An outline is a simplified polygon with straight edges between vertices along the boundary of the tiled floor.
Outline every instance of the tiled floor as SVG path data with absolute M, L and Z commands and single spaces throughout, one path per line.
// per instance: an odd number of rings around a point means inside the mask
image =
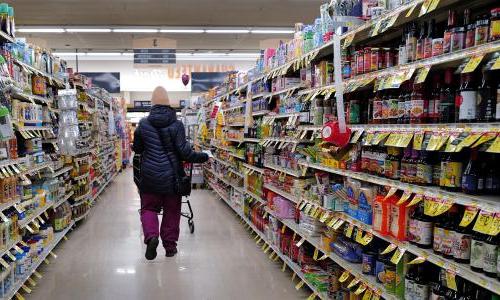
M 162 248 L 155 262 L 145 261 L 138 213 L 139 205 L 139 198 L 132 180 L 132 174 L 130 169 L 118 176 L 105 192 L 89 217 L 70 234 L 68 241 L 63 241 L 55 252 L 59 257 L 41 269 L 43 276 L 27 299 L 75 300 L 82 299 L 276 299 L 304 299 L 308 294 L 304 291 L 296 291 L 289 272 L 282 273 L 280 264 L 272 262 L 257 246 L 226 204 L 207 191 L 194 191 L 191 200 L 195 214 L 196 233 L 192 236 L 189 232 L 186 219 L 182 220 L 179 254 L 174 258 L 164 257 Z

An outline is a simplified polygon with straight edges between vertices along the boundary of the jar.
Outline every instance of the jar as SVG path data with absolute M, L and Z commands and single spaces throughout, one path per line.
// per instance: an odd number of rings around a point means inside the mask
M 382 55 L 379 48 L 371 48 L 371 64 L 370 71 L 376 71 L 382 68 Z
M 366 73 L 370 72 L 371 68 L 371 48 L 369 47 L 365 47 L 364 50 L 363 55 L 364 61 L 364 65 L 363 70 L 364 68 L 364 73 Z
M 495 41 L 499 39 L 500 39 L 500 7 L 491 10 L 489 37 L 489 41 Z
M 476 46 L 486 43 L 488 40 L 489 20 L 487 15 L 484 15 L 476 21 L 474 44 Z

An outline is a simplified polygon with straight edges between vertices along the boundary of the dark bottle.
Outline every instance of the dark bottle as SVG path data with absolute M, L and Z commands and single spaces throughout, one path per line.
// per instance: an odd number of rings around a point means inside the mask
M 479 167 L 478 157 L 477 149 L 472 149 L 470 159 L 462 175 L 462 192 L 469 194 L 478 194 L 478 189 Z
M 404 299 L 418 299 L 415 296 L 416 283 L 416 279 L 418 272 L 417 265 L 410 265 L 407 272 L 405 276 L 405 281 L 404 286 L 405 288 Z
M 477 106 L 476 108 L 477 120 L 480 122 L 491 122 L 495 121 L 497 99 L 497 91 L 494 80 L 490 71 L 488 71 L 488 64 L 482 71 L 482 82 L 478 90 Z
M 406 44 L 407 62 L 411 62 L 415 61 L 416 57 L 417 36 L 416 27 L 416 23 L 412 23 L 409 25 L 409 29 L 407 33 L 406 40 Z
M 427 31 L 427 35 L 425 39 L 424 44 L 423 58 L 428 58 L 432 57 L 432 42 L 435 37 L 435 33 L 436 27 L 435 19 L 432 19 L 430 23 L 429 24 Z
M 417 39 L 416 54 L 416 60 L 419 60 L 424 58 L 425 44 L 426 36 L 427 22 L 422 22 L 420 27 L 418 41 Z
M 488 160 L 488 162 L 486 165 L 485 188 L 485 193 L 488 194 L 496 194 L 499 192 L 500 186 L 500 178 L 496 170 L 497 156 L 494 154 L 490 154 L 491 155 L 487 156 Z
M 483 258 L 484 256 L 483 263 L 483 271 L 486 276 L 494 278 L 497 276 L 497 264 L 498 250 L 500 242 L 500 239 L 498 235 L 496 236 L 488 235 L 485 240 L 483 245 L 484 249 L 483 248 L 484 253 Z
M 451 44 L 451 52 L 453 52 L 461 50 L 464 48 L 465 38 L 465 28 L 464 24 L 456 26 L 455 26 L 452 31 Z
M 417 182 L 417 167 L 419 159 L 419 151 L 417 150 L 412 150 L 412 153 L 409 160 L 408 159 L 407 172 L 407 178 L 408 182 L 413 183 Z
M 404 120 L 405 106 L 405 96 L 407 87 L 407 83 L 403 83 L 401 86 L 397 104 L 398 109 L 397 116 L 397 123 L 399 124 L 403 124 Z
M 408 166 L 412 151 L 411 148 L 406 148 L 404 151 L 403 158 L 402 156 L 400 167 L 400 181 L 405 182 L 409 182 L 407 174 L 408 174 Z
M 432 176 L 433 168 L 432 164 L 430 160 L 430 154 L 426 151 L 421 151 L 420 156 L 420 157 L 417 162 L 416 178 L 415 183 L 423 185 L 431 185 L 432 183 Z
M 405 96 L 404 106 L 405 110 L 403 120 L 403 124 L 409 124 L 410 122 L 411 116 L 412 102 L 412 96 L 411 98 L 412 93 L 411 86 L 413 86 L 409 83 L 408 83 Z
M 444 32 L 443 41 L 443 53 L 449 53 L 451 50 L 451 45 L 452 33 L 454 28 L 456 24 L 456 12 L 451 10 L 449 10 L 448 15 L 448 20 L 446 28 Z
M 418 264 L 417 267 L 416 278 L 415 276 L 413 287 L 414 287 L 413 291 L 415 298 L 404 298 L 407 299 L 428 299 L 430 295 L 430 284 L 428 278 L 425 273 L 425 265 L 421 264 Z
M 422 248 L 432 248 L 433 232 L 433 226 L 432 219 L 428 216 L 424 214 L 424 207 L 422 202 L 415 207 L 410 217 L 410 242 Z
M 465 37 L 464 48 L 466 48 L 473 47 L 475 43 L 475 22 L 472 22 L 471 19 L 470 15 L 470 11 L 469 9 L 465 9 L 464 13 L 464 17 Z
M 434 253 L 439 254 L 441 254 L 442 250 L 442 244 L 444 233 L 444 228 L 443 228 L 445 220 L 446 215 L 436 217 L 436 221 L 434 222 L 433 233 L 433 249 Z
M 461 122 L 473 122 L 476 117 L 477 88 L 474 80 L 473 73 L 466 73 L 461 75 L 460 99 L 458 113 L 458 120 Z
M 436 73 L 433 77 L 432 87 L 431 94 L 429 97 L 427 117 L 428 123 L 432 123 L 432 124 L 440 122 L 439 121 L 439 109 L 440 101 L 441 83 L 440 74 Z
M 463 164 L 460 155 L 457 153 L 448 153 L 441 162 L 441 166 L 440 187 L 446 190 L 456 192 L 461 190 Z
M 440 94 L 440 99 L 438 108 L 439 112 L 439 123 L 451 123 L 455 122 L 455 91 L 452 84 L 453 80 L 453 72 L 451 68 L 447 68 L 445 72 L 445 77 L 444 84 L 441 89 Z
M 475 222 L 471 222 L 468 226 L 464 227 L 460 226 L 460 218 L 457 218 L 455 230 L 455 239 L 453 247 L 453 255 L 456 262 L 469 264 L 470 260 L 471 250 L 472 228 Z M 458 215 L 459 216 L 463 215 L 464 210 L 462 207 Z

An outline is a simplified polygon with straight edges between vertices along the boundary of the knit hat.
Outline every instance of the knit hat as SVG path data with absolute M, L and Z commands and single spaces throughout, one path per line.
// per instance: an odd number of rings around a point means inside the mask
M 170 105 L 170 102 L 167 91 L 163 87 L 159 86 L 155 88 L 152 94 L 151 102 L 153 106 L 156 105 Z

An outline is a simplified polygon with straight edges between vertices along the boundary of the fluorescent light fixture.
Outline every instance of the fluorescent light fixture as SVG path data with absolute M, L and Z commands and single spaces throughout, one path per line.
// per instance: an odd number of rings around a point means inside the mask
M 118 33 L 157 33 L 160 31 L 157 29 L 148 29 L 140 28 L 142 29 L 137 28 L 133 29 L 135 28 L 128 29 L 116 28 L 118 29 L 114 29 L 111 31 Z
M 90 56 L 120 56 L 123 54 L 119 52 L 88 52 L 87 55 Z
M 61 56 L 59 57 L 66 56 L 72 56 L 70 57 L 77 56 L 84 56 L 88 54 L 84 52 L 55 52 L 54 55 L 57 56 Z
M 21 29 L 17 29 L 16 31 L 24 33 L 63 33 L 66 31 L 62 28 L 19 28 Z
M 225 56 L 216 57 L 204 56 L 206 57 L 200 56 L 194 56 L 192 57 L 178 57 L 179 62 L 180 61 L 252 61 L 256 62 L 256 58 L 248 57 L 223 57 Z
M 134 56 L 134 53 L 132 52 L 125 52 L 121 53 L 123 56 Z
M 260 57 L 261 54 L 259 53 L 234 53 L 232 52 L 227 54 L 228 56 L 239 57 Z
M 250 33 L 250 30 L 246 29 L 208 29 L 207 28 L 206 33 L 219 34 L 236 34 L 240 33 L 242 34 L 246 33 Z
M 267 29 L 269 30 L 263 29 L 254 29 L 250 31 L 253 34 L 292 34 L 296 31 L 289 29 L 291 30 L 284 30 L 286 29 L 281 30 Z
M 223 56 L 227 56 L 227 54 L 225 53 L 221 53 L 205 52 L 196 52 L 192 54 L 194 55 L 192 56 L 205 56 L 210 57 Z
M 111 29 L 101 28 L 66 28 L 66 32 L 77 33 L 107 33 L 111 32 Z
M 203 33 L 206 31 L 202 29 L 161 29 L 160 32 L 163 33 Z

